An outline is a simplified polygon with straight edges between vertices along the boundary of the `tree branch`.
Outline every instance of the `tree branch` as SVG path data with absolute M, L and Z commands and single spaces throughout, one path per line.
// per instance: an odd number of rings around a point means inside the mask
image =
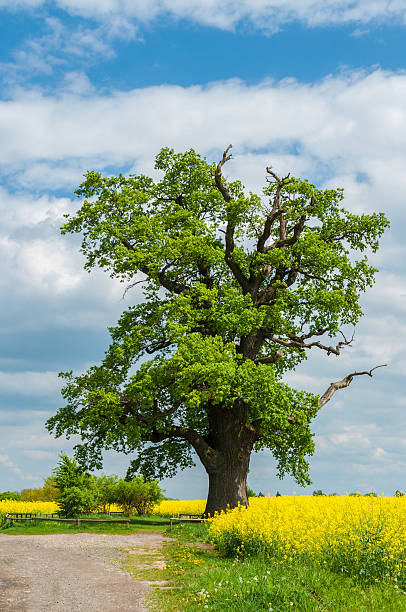
M 229 151 L 232 147 L 231 143 L 223 153 L 222 160 L 218 164 L 215 171 L 215 182 L 217 187 L 223 196 L 223 197 L 226 202 L 230 202 L 232 199 L 231 195 L 227 187 L 222 180 L 222 168 L 226 162 L 230 160 L 232 155 L 231 154 L 227 155 Z
M 260 358 L 254 360 L 254 363 L 259 364 L 264 364 L 275 363 L 280 360 L 283 356 L 283 352 L 282 350 L 278 350 L 273 354 L 269 356 Z
M 339 332 L 343 335 L 344 340 L 337 343 L 335 347 L 331 346 L 327 346 L 318 341 L 307 343 L 304 342 L 304 340 L 314 335 L 322 335 L 327 330 L 321 330 L 310 334 L 305 334 L 299 337 L 293 334 L 287 334 L 291 341 L 284 340 L 273 335 L 268 336 L 268 339 L 287 348 L 295 348 L 302 351 L 312 348 L 314 346 L 326 351 L 328 356 L 332 353 L 338 356 L 343 346 L 351 345 L 354 339 L 354 333 L 350 340 L 347 340 L 342 332 Z
M 283 248 L 287 246 L 291 246 L 297 242 L 303 230 L 305 222 L 307 218 L 306 215 L 302 215 L 292 229 L 293 229 L 293 234 L 290 238 L 286 238 L 286 231 L 281 227 L 281 236 L 280 240 L 276 241 L 272 244 L 264 248 L 263 252 L 267 253 L 271 250 L 278 248 Z
M 229 218 L 225 234 L 225 260 L 237 281 L 243 290 L 244 295 L 249 292 L 249 282 L 238 264 L 233 258 L 233 252 L 235 248 L 234 237 L 235 223 Z M 232 157 L 227 153 L 233 145 L 229 145 L 223 153 L 222 159 L 217 165 L 215 173 L 215 183 L 227 203 L 231 202 L 232 198 L 231 194 L 222 179 L 222 166 Z
M 182 426 L 177 426 L 173 425 L 167 432 L 159 432 L 154 430 L 148 438 L 148 441 L 155 442 L 160 442 L 166 439 L 173 438 L 180 438 L 190 443 L 193 447 L 206 469 L 214 469 L 220 458 L 220 453 L 211 447 L 198 432 L 191 428 Z
M 285 211 L 281 209 L 275 210 L 272 209 L 271 213 L 268 216 L 265 222 L 263 231 L 257 242 L 257 252 L 262 253 L 266 252 L 264 248 L 266 240 L 269 238 L 273 224 L 278 217 L 282 215 Z
M 211 447 L 197 431 L 191 428 L 183 426 L 172 425 L 165 431 L 159 431 L 154 427 L 143 435 L 143 440 L 157 443 L 172 438 L 180 438 L 185 440 L 191 444 L 205 467 L 212 469 L 219 460 L 220 453 Z M 154 412 L 148 416 L 143 415 L 136 409 L 137 401 L 123 399 L 122 402 L 124 408 L 118 419 L 123 426 L 130 416 L 138 421 L 146 425 L 151 425 L 158 420 L 173 415 L 183 402 L 178 400 L 170 409 L 163 411 L 157 410 L 158 404 L 157 400 L 154 400 Z
M 148 416 L 139 413 L 137 409 L 137 400 L 122 398 L 121 403 L 125 406 L 121 414 L 118 418 L 119 422 L 124 425 L 130 416 L 131 417 L 144 424 L 150 425 L 158 420 L 174 414 L 182 403 L 181 401 L 176 402 L 172 407 L 167 410 L 163 411 L 158 410 L 158 404 L 157 400 L 154 400 L 154 410 L 152 414 Z
M 372 372 L 377 369 L 381 367 L 385 367 L 388 365 L 386 364 L 376 366 L 369 371 L 355 372 L 351 373 L 344 377 L 342 380 L 331 383 L 328 388 L 320 398 L 318 403 L 319 407 L 324 406 L 331 398 L 337 390 L 348 387 L 352 381 L 355 376 L 367 375 L 372 377 Z
M 186 290 L 188 287 L 176 281 L 169 279 L 165 274 L 166 269 L 173 264 L 167 264 L 158 274 L 158 279 L 162 286 L 174 293 L 179 294 Z M 119 238 L 121 242 L 128 250 L 135 251 L 134 247 L 125 237 L 121 236 Z M 139 267 L 140 271 L 147 275 L 149 277 L 151 277 L 150 268 L 145 264 Z

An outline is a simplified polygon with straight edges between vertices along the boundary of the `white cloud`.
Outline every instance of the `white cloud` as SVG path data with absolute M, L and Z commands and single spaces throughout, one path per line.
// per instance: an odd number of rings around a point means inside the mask
M 388 453 L 383 449 L 383 448 L 379 447 L 375 449 L 374 450 L 372 453 L 372 458 L 375 459 L 380 459 L 387 456 Z
M 54 459 L 55 457 L 55 453 L 51 451 L 41 450 L 26 450 L 24 449 L 20 452 L 24 455 L 35 460 L 46 459 Z
M 182 150 L 191 145 L 215 161 L 229 141 L 233 143 L 234 160 L 226 166 L 226 174 L 239 177 L 254 191 L 264 184 L 264 166 L 270 163 L 281 173 L 289 171 L 326 185 L 346 187 L 346 206 L 355 211 L 385 209 L 394 222 L 382 252 L 373 258 L 383 270 L 374 288 L 364 300 L 366 317 L 357 331 L 355 344 L 338 358 L 311 353 L 308 362 L 288 380 L 299 387 L 322 393 L 330 382 L 354 371 L 389 361 L 390 367 L 378 371 L 372 380 L 365 376 L 354 381 L 349 389 L 337 393 L 315 422 L 321 458 L 331 457 L 332 450 L 348 468 L 348 459 L 360 466 L 376 461 L 376 469 L 387 468 L 402 465 L 393 455 L 404 452 L 404 432 L 399 425 L 398 413 L 403 413 L 401 376 L 406 365 L 402 350 L 406 340 L 403 261 L 405 254 L 403 241 L 406 152 L 406 118 L 404 110 L 406 74 L 377 71 L 373 73 L 343 74 L 309 85 L 290 80 L 249 86 L 237 80 L 187 88 L 171 86 L 152 87 L 102 96 L 77 74 L 53 97 L 37 91 L 19 91 L 12 99 L 0 103 L 1 167 L 13 188 L 33 190 L 72 189 L 87 168 L 104 169 L 133 166 L 134 171 L 152 172 L 153 156 L 164 144 Z M 97 271 L 89 277 L 82 269 L 83 259 L 78 252 L 78 242 L 58 235 L 62 213 L 75 206 L 70 199 L 3 190 L 0 194 L 1 229 L 0 250 L 4 272 L 0 278 L 2 294 L 9 296 L 1 324 L 9 328 L 8 318 L 18 305 L 22 313 L 17 322 L 19 331 L 31 317 L 45 333 L 51 322 L 63 326 L 103 329 L 128 303 L 120 300 L 124 288 Z M 26 386 L 27 395 L 58 394 L 53 372 L 44 372 L 42 377 L 30 371 L 0 375 L 0 386 L 16 393 Z M 11 448 L 55 452 L 67 443 L 39 434 L 43 425 L 37 425 L 35 431 L 21 429 L 12 436 L 1 430 Z M 360 422 L 378 421 L 374 428 L 361 427 Z M 31 314 L 36 300 L 41 306 L 40 313 Z M 132 293 L 132 303 L 140 294 Z
M 62 385 L 62 381 L 58 377 L 58 372 L 38 372 L 26 371 L 24 372 L 0 372 L 0 393 L 11 393 L 17 396 L 39 396 L 56 395 L 59 391 Z
M 0 457 L 0 465 L 6 468 L 12 472 L 19 477 L 29 481 L 36 480 L 36 477 L 29 473 L 25 473 L 21 470 L 19 466 L 14 463 L 9 457 L 8 455 L 2 454 Z
M 75 26 L 67 25 L 55 17 L 46 17 L 44 21 L 46 32 L 40 36 L 27 38 L 21 47 L 16 49 L 11 53 L 12 61 L 0 63 L 0 75 L 10 84 L 14 84 L 22 78 L 32 77 L 34 75 L 50 75 L 59 67 L 67 68 L 75 61 L 87 65 L 110 59 L 114 57 L 113 40 L 120 39 L 128 41 L 136 39 L 137 35 L 135 25 L 120 15 L 114 15 L 97 26 L 88 23 Z M 80 92 L 84 94 L 87 90 L 84 77 L 82 77 Z
M 402 188 L 405 174 L 400 172 L 406 153 L 406 131 L 402 129 L 406 119 L 403 101 L 406 94 L 406 74 L 377 71 L 370 74 L 359 73 L 327 78 L 313 85 L 302 84 L 292 80 L 279 82 L 266 81 L 256 86 L 248 86 L 237 80 L 213 83 L 205 87 L 157 86 L 104 96 L 92 94 L 85 97 L 62 91 L 58 96 L 46 96 L 37 91 L 17 93 L 14 99 L 0 104 L 0 131 L 4 145 L 0 154 L 0 162 L 5 170 L 15 171 L 23 165 L 57 160 L 87 159 L 101 167 L 108 164 L 127 164 L 139 160 L 151 164 L 151 156 L 165 144 L 181 149 L 191 146 L 218 156 L 220 150 L 232 141 L 237 164 L 243 167 L 245 154 L 249 155 L 248 163 L 253 164 L 252 149 L 267 149 L 268 162 L 277 156 L 283 172 L 288 162 L 293 171 L 305 167 L 312 168 L 312 175 L 322 172 L 349 182 L 353 197 L 369 195 L 372 185 L 379 194 L 385 190 Z M 358 173 L 366 173 L 370 183 L 359 186 L 354 179 Z M 290 153 L 293 146 L 300 152 L 299 157 Z M 231 163 L 227 172 L 233 172 Z
M 401 23 L 405 21 L 406 10 L 403 0 L 392 0 L 388 2 L 377 0 L 298 0 L 241 0 L 237 2 L 226 0 L 220 3 L 213 0 L 55 0 L 51 3 L 45 3 L 45 0 L 18 0 L 12 6 L 14 10 L 18 8 L 31 8 L 42 5 L 54 5 L 73 14 L 91 18 L 108 19 L 119 16 L 146 22 L 159 18 L 171 17 L 177 19 L 183 19 L 223 29 L 232 29 L 238 24 L 250 24 L 257 28 L 271 32 L 275 31 L 283 24 L 294 21 L 300 21 L 308 26 L 353 23 L 358 26 L 368 24 L 375 21 Z M 5 0 L 0 0 L 0 7 L 10 8 L 10 3 Z

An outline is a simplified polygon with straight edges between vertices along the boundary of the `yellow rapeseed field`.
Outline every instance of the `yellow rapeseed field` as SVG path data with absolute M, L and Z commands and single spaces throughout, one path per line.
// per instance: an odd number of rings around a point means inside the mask
M 0 503 L 0 514 L 13 513 L 54 513 L 58 512 L 58 505 L 54 502 L 44 502 L 38 501 L 32 502 L 26 501 L 2 500 Z
M 406 497 L 320 496 L 282 496 L 276 497 L 251 498 L 249 508 L 241 507 L 216 516 L 210 520 L 210 538 L 222 554 L 227 556 L 242 557 L 249 555 L 264 554 L 278 564 L 292 564 L 299 558 L 324 565 L 342 573 L 378 580 L 389 580 L 399 584 L 406 584 Z M 165 500 L 154 507 L 153 514 L 162 516 L 199 515 L 203 513 L 206 500 Z M 26 502 L 6 500 L 0 502 L 0 515 L 9 512 L 27 512 L 46 513 L 57 512 L 59 506 L 54 502 Z M 115 505 L 110 510 L 119 511 L 119 507 Z
M 406 496 L 396 498 L 351 496 L 337 497 L 310 496 L 294 497 L 283 496 L 274 498 L 251 498 L 249 508 L 238 508 L 215 517 L 211 522 L 210 533 L 212 539 L 222 553 L 228 556 L 243 556 L 262 553 L 282 564 L 291 564 L 299 557 L 330 566 L 339 572 L 379 579 L 404 580 L 406 567 Z
M 204 511 L 206 504 L 206 500 L 164 500 L 156 505 L 153 510 L 153 514 L 164 516 L 176 517 L 180 515 L 201 515 Z

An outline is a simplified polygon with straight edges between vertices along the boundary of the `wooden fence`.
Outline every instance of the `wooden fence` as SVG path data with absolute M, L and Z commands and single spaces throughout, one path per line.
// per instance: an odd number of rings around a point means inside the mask
M 19 521 L 26 520 L 33 521 L 31 520 L 62 522 L 75 522 L 78 527 L 82 522 L 99 523 L 126 523 L 126 527 L 129 528 L 130 526 L 130 519 L 102 519 L 80 518 L 56 518 L 53 516 L 51 517 L 47 516 L 37 515 L 33 513 L 8 513 L 5 517 L 7 520 L 14 521 L 14 520 Z

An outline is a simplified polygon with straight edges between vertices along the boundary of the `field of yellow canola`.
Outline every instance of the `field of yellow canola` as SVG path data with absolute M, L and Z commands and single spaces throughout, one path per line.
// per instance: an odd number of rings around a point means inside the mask
M 278 563 L 289 565 L 299 558 L 326 565 L 339 572 L 377 580 L 388 579 L 400 585 L 406 584 L 406 497 L 395 498 L 346 496 L 318 497 L 268 497 L 251 499 L 249 508 L 237 508 L 212 519 L 210 527 L 210 538 L 223 555 L 241 557 L 256 554 L 264 554 Z
M 171 516 L 178 516 L 182 514 L 189 515 L 202 515 L 206 504 L 206 500 L 165 500 L 154 506 L 152 514 L 157 515 L 170 517 Z M 4 500 L 0 502 L 0 514 L 13 513 L 17 512 L 24 513 L 53 513 L 58 511 L 58 505 L 54 502 L 32 502 L 24 501 Z M 117 512 L 123 510 L 118 504 L 110 504 L 110 511 Z M 101 506 L 98 511 L 102 511 Z
M 175 517 L 181 515 L 201 515 L 204 511 L 206 504 L 206 500 L 164 500 L 156 505 L 153 510 L 153 514 L 162 516 Z
M 2 500 L 0 503 L 0 514 L 13 513 L 54 513 L 58 512 L 58 505 L 54 502 L 42 502 L 38 501 L 34 502 L 24 501 L 6 500 Z

